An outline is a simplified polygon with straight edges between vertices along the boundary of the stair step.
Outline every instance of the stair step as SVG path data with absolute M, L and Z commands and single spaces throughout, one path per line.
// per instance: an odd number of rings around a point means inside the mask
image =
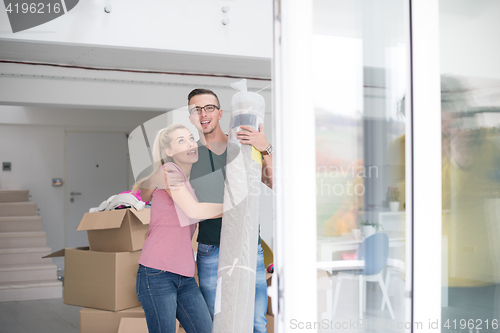
M 62 298 L 62 282 L 57 280 L 38 280 L 40 281 L 22 282 L 14 282 L 0 283 L 0 302 L 45 299 Z
M 46 233 L 41 231 L 34 231 L 32 232 L 8 232 L 0 233 L 0 249 L 13 248 L 41 247 L 46 246 Z
M 10 282 L 19 281 L 17 282 L 26 281 L 53 280 L 57 279 L 57 265 L 53 264 L 40 264 L 22 265 L 16 264 L 14 265 L 6 265 L 0 266 L 0 283 L 6 282 Z
M 10 202 L 8 203 L 0 203 L 0 216 L 6 217 L 7 216 L 37 216 L 37 204 L 34 202 Z
M 34 247 L 30 248 L 14 248 L 0 249 L 0 265 L 27 264 L 51 264 L 52 262 L 51 258 L 41 258 L 52 252 L 51 248 L 47 247 Z
M 29 201 L 29 192 L 28 190 L 4 189 L 0 189 L 0 203 L 15 202 L 25 202 Z
M 8 217 L 0 217 L 0 232 L 14 232 L 35 231 L 42 231 L 41 216 L 10 216 Z

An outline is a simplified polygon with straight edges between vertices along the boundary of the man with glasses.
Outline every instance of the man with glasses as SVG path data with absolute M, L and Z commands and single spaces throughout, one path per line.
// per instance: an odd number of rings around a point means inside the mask
M 198 153 L 199 157 L 198 162 L 194 163 L 191 171 L 190 182 L 194 189 L 199 202 L 223 202 L 224 190 L 225 169 L 227 162 L 227 152 L 228 138 L 221 128 L 219 122 L 223 115 L 217 95 L 213 91 L 206 89 L 195 89 L 188 94 L 189 119 L 199 132 L 200 136 Z M 216 292 L 219 251 L 222 217 L 200 221 L 198 238 L 197 265 L 200 288 L 213 318 Z M 262 182 L 272 188 L 272 147 L 266 139 L 262 126 L 257 130 L 247 126 L 242 126 L 242 130 L 236 134 L 241 144 L 253 145 L 257 149 L 263 153 L 263 165 Z M 263 252 L 259 239 L 257 265 L 255 303 L 254 332 L 266 332 L 267 292 L 266 274 L 264 265 Z

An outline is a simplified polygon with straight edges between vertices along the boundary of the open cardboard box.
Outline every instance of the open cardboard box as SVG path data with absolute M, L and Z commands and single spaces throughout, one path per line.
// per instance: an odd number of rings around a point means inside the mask
M 112 311 L 118 311 L 134 307 L 140 306 L 135 289 L 139 258 L 142 251 L 130 252 L 102 252 L 90 251 L 86 248 L 66 248 L 48 255 L 43 258 L 65 256 L 65 264 L 64 303 L 66 304 Z
M 112 252 L 129 252 L 141 250 L 147 235 L 150 218 L 150 208 L 145 208 L 139 211 L 134 208 L 116 210 L 90 213 L 85 213 L 76 230 L 86 230 L 88 234 L 89 246 L 91 251 Z

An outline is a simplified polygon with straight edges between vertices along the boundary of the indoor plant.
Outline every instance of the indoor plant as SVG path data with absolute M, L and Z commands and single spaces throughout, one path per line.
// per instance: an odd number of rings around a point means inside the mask
M 400 195 L 398 187 L 388 187 L 387 196 L 387 202 L 388 200 L 390 210 L 395 212 L 399 210 L 399 203 Z
M 382 231 L 383 227 L 380 223 L 376 222 L 371 222 L 367 220 L 365 221 L 360 222 L 360 225 L 363 226 L 363 233 L 366 239 L 366 237 L 368 237 L 381 229 Z

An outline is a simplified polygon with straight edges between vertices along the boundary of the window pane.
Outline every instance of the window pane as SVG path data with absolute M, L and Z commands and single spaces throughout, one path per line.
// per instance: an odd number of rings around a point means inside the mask
M 328 283 L 318 283 L 318 309 L 324 332 L 343 330 L 360 332 L 365 331 L 405 331 L 405 239 L 407 235 L 405 228 L 405 122 L 404 98 L 407 91 L 408 69 L 407 40 L 408 22 L 405 1 L 372 0 L 368 1 L 314 0 L 313 70 L 314 74 L 314 97 L 316 124 L 317 228 L 318 269 Z
M 498 63 L 500 55 L 500 41 L 494 34 L 500 30 L 500 1 L 452 0 L 440 0 L 441 107 L 442 125 L 443 229 L 443 291 L 442 320 L 444 325 L 448 324 L 450 330 L 491 332 L 498 330 L 500 291 L 499 285 L 500 245 L 500 70 Z

